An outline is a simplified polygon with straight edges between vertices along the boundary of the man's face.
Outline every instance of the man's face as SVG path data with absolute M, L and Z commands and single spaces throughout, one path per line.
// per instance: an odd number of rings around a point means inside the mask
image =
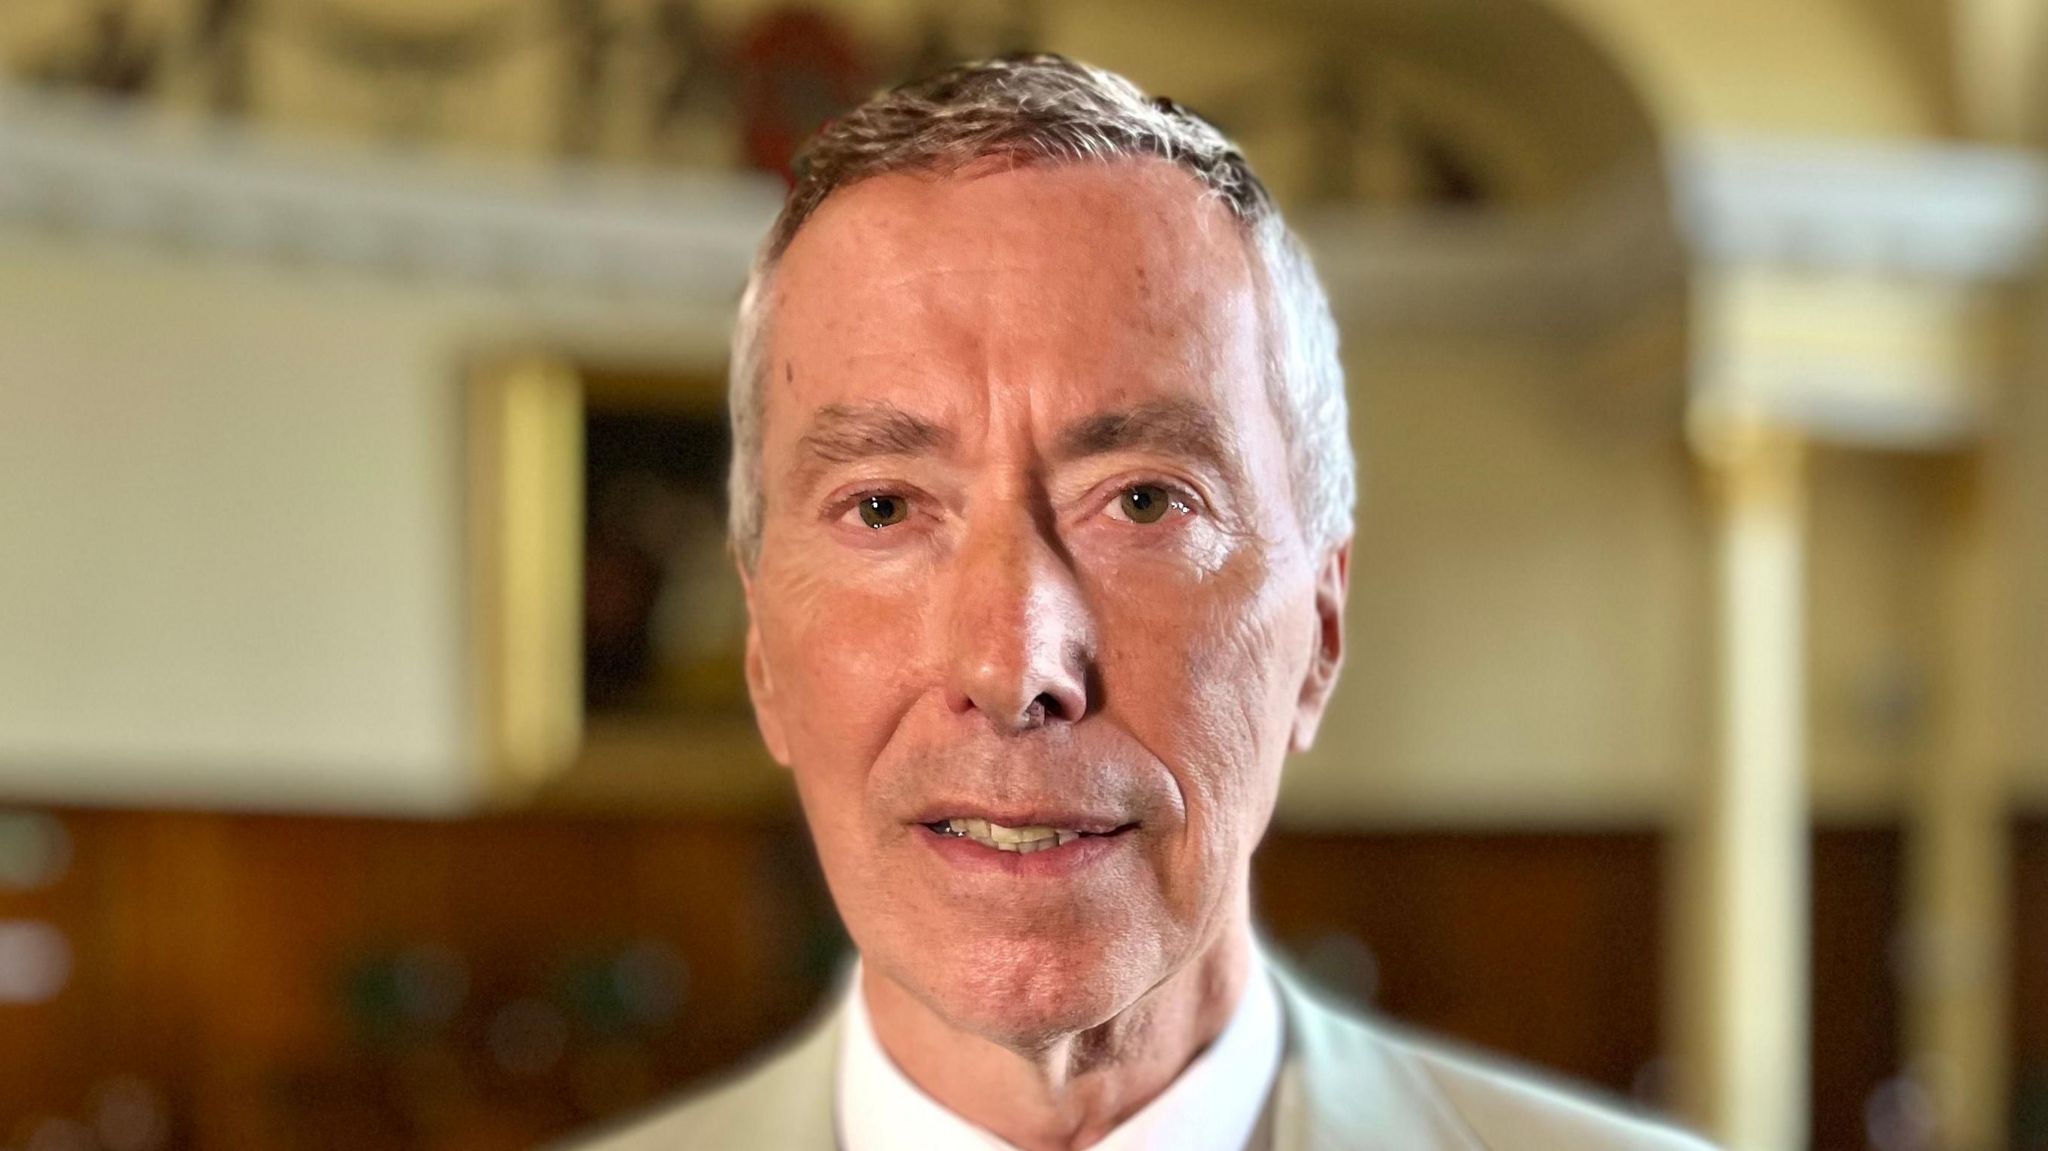
M 762 549 L 750 582 L 749 680 L 765 741 L 794 777 L 836 902 L 866 962 L 950 1023 L 1015 1046 L 1097 1025 L 1130 1005 L 1231 926 L 1289 747 L 1310 739 L 1336 669 L 1344 554 L 1314 555 L 1292 503 L 1286 444 L 1268 398 L 1262 315 L 1249 251 L 1231 217 L 1188 175 L 1160 161 L 876 177 L 832 195 L 799 233 L 778 269 L 764 392 Z M 1035 828 L 1053 833 L 1023 853 L 986 845 Z

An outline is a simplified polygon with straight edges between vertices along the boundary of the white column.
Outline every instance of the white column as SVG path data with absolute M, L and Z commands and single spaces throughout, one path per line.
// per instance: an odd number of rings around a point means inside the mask
M 1744 1151 L 1793 1151 L 1806 1146 L 1809 1130 L 1809 827 L 1806 798 L 1805 492 L 1802 445 L 1796 433 L 1760 420 L 1730 418 L 1695 427 L 1697 446 L 1716 493 L 1717 746 L 1686 831 L 1681 936 L 1686 1034 L 1679 1061 L 1693 1116 L 1721 1144 Z

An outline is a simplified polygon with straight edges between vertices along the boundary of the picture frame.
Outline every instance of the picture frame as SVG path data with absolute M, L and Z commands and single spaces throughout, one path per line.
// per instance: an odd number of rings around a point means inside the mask
M 472 370 L 466 394 L 469 596 L 477 741 L 486 793 L 500 804 L 704 811 L 786 810 L 793 790 L 760 744 L 747 699 L 743 667 L 746 622 L 743 592 L 726 542 L 724 489 L 729 447 L 723 371 L 655 364 L 599 364 L 540 349 L 493 356 Z

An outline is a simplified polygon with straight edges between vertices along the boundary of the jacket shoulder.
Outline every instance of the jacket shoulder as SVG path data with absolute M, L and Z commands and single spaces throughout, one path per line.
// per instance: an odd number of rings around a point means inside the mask
M 1389 1123 L 1406 1135 L 1389 1146 L 1458 1148 L 1462 1151 L 1714 1151 L 1696 1137 L 1631 1113 L 1537 1073 L 1369 1020 L 1325 1003 L 1290 978 L 1282 978 L 1308 1105 L 1316 1128 L 1366 1130 Z M 1351 1101 L 1377 1097 L 1379 1105 L 1360 1107 Z
M 830 1148 L 833 1144 L 832 1090 L 839 1021 L 836 1013 L 741 1072 L 688 1095 L 635 1114 L 604 1129 L 556 1146 L 552 1151 L 738 1151 L 749 1148 L 775 1149 Z
M 1553 1080 L 1485 1057 L 1452 1050 L 1440 1043 L 1394 1035 L 1386 1040 L 1399 1057 L 1413 1062 L 1487 1151 L 1567 1151 L 1712 1151 L 1709 1145 L 1692 1135 L 1625 1110 Z

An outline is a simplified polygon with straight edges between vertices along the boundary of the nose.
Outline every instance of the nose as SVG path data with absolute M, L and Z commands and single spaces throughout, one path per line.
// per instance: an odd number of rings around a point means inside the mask
M 947 703 L 956 714 L 979 712 L 1001 732 L 1019 732 L 1057 722 L 1077 722 L 1097 703 L 1089 698 L 1095 639 L 1093 621 L 1069 560 L 1051 532 L 1022 509 L 1006 509 L 972 525 L 959 551 L 951 557 L 949 618 L 946 629 Z

